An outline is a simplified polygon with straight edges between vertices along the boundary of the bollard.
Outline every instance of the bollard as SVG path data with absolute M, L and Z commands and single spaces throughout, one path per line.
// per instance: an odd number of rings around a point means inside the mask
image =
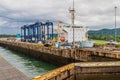
M 115 58 L 119 58 L 119 56 L 117 52 L 115 55 Z
M 100 52 L 97 53 L 99 54 L 97 55 L 102 56 L 102 53 Z

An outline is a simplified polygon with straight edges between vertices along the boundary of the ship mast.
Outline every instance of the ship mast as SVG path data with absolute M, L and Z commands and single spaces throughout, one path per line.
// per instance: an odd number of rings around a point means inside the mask
M 74 0 L 73 1 L 73 7 L 69 9 L 69 11 L 71 14 L 71 25 L 74 26 L 74 21 L 75 17 L 74 13 L 75 14 L 74 4 Z
M 69 11 L 71 14 L 71 26 L 73 29 L 73 48 L 75 48 L 75 36 L 74 25 L 75 13 L 74 4 L 74 0 L 73 1 L 73 7 L 69 9 Z M 74 80 L 76 80 L 76 69 L 74 68 L 75 69 L 74 72 Z M 74 66 L 75 64 L 75 53 L 74 55 Z

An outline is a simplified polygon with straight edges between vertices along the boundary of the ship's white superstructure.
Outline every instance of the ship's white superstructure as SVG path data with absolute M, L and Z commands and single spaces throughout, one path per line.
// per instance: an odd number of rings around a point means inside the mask
M 88 38 L 87 37 L 88 28 L 80 26 L 74 26 L 74 40 L 75 42 L 82 41 L 87 41 Z M 64 39 L 70 43 L 73 42 L 73 27 L 63 27 L 61 32 L 61 36 L 66 38 Z
M 60 39 L 61 37 L 62 42 L 65 41 L 67 41 L 69 43 L 73 43 L 73 47 L 75 47 L 75 42 L 78 42 L 81 48 L 82 47 L 92 47 L 94 43 L 93 41 L 88 41 L 88 28 L 86 27 L 81 26 L 77 26 L 74 24 L 75 16 L 75 15 L 74 0 L 73 1 L 73 7 L 69 9 L 69 11 L 71 14 L 71 25 L 69 26 L 62 26 L 60 21 L 58 24 L 58 35 Z

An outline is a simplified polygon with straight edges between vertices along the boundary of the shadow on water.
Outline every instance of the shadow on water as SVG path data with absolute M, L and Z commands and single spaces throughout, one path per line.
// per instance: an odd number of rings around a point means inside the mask
M 12 64 L 22 72 L 28 76 L 28 77 L 32 78 L 36 76 L 40 75 L 56 68 L 58 67 L 51 64 L 44 62 L 40 60 L 38 60 L 34 58 L 30 57 L 20 53 L 20 52 L 15 51 L 0 47 L 0 55 L 4 57 L 6 60 Z

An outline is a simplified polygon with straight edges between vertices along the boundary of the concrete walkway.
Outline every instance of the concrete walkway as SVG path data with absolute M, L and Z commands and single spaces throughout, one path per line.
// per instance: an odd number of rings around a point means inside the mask
M 30 80 L 30 79 L 17 69 L 9 63 L 2 57 L 0 55 L 0 80 Z

